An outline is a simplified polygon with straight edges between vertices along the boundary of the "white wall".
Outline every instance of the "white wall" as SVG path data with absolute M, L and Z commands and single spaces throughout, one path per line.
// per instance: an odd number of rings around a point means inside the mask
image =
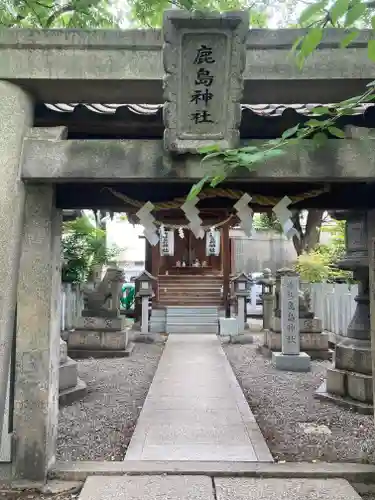
M 316 317 L 322 319 L 323 327 L 324 330 L 340 335 L 345 335 L 348 326 L 354 314 L 356 304 L 354 299 L 358 292 L 358 285 L 337 284 L 319 283 L 308 284 L 311 295 L 311 308 L 315 313 Z
M 254 272 L 260 272 L 269 267 L 273 272 L 282 267 L 294 265 L 296 258 L 296 253 L 292 242 L 287 239 L 284 235 L 273 232 L 254 232 L 252 236 L 248 238 L 241 229 L 232 229 L 230 232 L 230 237 L 233 241 L 232 268 L 232 273 L 238 273 L 243 272 L 247 273 Z

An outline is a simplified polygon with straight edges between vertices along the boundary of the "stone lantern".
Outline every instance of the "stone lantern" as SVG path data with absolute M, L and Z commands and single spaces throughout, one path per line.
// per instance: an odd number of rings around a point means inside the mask
M 231 279 L 233 286 L 233 292 L 237 302 L 237 313 L 239 332 L 244 331 L 246 326 L 246 316 L 245 312 L 246 304 L 246 297 L 248 296 L 249 290 L 248 291 L 249 278 L 243 273 L 242 273 Z
M 262 285 L 262 294 L 263 316 L 263 329 L 267 330 L 271 328 L 272 322 L 274 303 L 275 298 L 273 293 L 275 281 L 276 280 L 272 277 L 271 270 L 267 268 L 263 272 L 263 277 L 257 282 Z
M 340 211 L 333 214 L 336 219 L 346 219 L 345 241 L 346 245 L 346 253 L 343 259 L 338 263 L 338 267 L 345 270 L 352 270 L 354 277 L 358 282 L 358 294 L 355 299 L 357 305 L 354 314 L 346 332 L 336 338 L 334 366 L 327 370 L 327 380 L 318 390 L 316 396 L 322 398 L 328 398 L 339 403 L 346 400 L 347 404 L 356 407 L 360 412 L 371 413 L 373 404 L 372 381 L 371 335 L 369 297 L 369 270 L 368 237 L 366 211 Z
M 141 334 L 149 334 L 149 315 L 148 311 L 149 305 L 149 300 L 154 296 L 153 289 L 153 284 L 157 279 L 147 271 L 143 271 L 142 274 L 137 277 L 135 281 L 136 281 L 138 291 L 136 295 L 138 297 L 141 299 Z

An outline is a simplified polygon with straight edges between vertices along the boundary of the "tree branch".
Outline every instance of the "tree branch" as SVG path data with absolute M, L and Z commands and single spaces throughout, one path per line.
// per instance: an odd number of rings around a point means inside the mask
M 62 14 L 70 12 L 75 12 L 74 8 L 71 4 L 67 4 L 67 5 L 53 12 L 48 18 L 45 25 L 46 28 L 50 28 L 52 25 Z

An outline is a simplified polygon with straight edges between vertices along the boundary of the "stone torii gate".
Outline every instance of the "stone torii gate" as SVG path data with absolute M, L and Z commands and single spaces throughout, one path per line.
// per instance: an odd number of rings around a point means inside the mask
M 227 107 L 217 119 L 218 138 L 208 129 L 185 129 L 192 125 L 178 122 L 179 105 L 171 99 L 172 91 L 164 98 L 162 93 L 163 67 L 163 39 L 160 31 L 135 31 L 3 30 L 0 34 L 0 265 L 2 280 L 0 295 L 0 429 L 4 421 L 5 397 L 9 374 L 13 333 L 16 328 L 15 379 L 11 381 L 15 396 L 12 405 L 13 454 L 12 459 L 13 478 L 45 481 L 49 468 L 54 464 L 58 413 L 59 320 L 61 209 L 66 208 L 85 208 L 106 207 L 125 211 L 128 207 L 102 189 L 109 184 L 120 190 L 141 185 L 145 202 L 155 193 L 155 183 L 168 195 L 183 187 L 187 193 L 189 186 L 202 176 L 201 158 L 192 152 L 202 139 L 220 141 L 226 146 L 235 146 L 238 142 L 240 104 L 286 103 L 335 102 L 361 92 L 367 82 L 375 79 L 374 67 L 367 57 L 367 41 L 371 33 L 364 31 L 348 49 L 339 49 L 339 30 L 328 30 L 319 49 L 307 62 L 302 72 L 297 71 L 287 53 L 300 33 L 296 30 L 278 31 L 258 30 L 246 31 L 246 18 L 240 13 L 196 19 L 185 13 L 174 11 L 167 20 L 165 57 L 173 62 L 177 51 L 186 50 L 186 55 L 192 55 L 192 40 L 181 46 L 181 28 L 199 38 L 202 45 L 217 41 L 225 49 L 229 39 L 236 38 L 237 53 L 223 50 L 227 73 L 236 68 L 236 89 L 225 78 L 217 92 Z M 329 185 L 331 191 L 295 205 L 301 208 L 354 209 L 371 210 L 375 208 L 375 154 L 371 144 L 348 138 L 344 140 L 330 140 L 324 149 L 314 152 L 303 146 L 297 147 L 287 155 L 261 165 L 255 173 L 240 172 L 230 179 L 230 185 L 246 191 L 256 188 L 280 198 L 280 193 L 292 193 Z M 70 138 L 70 130 L 57 121 L 49 127 L 41 126 L 37 109 L 42 103 L 95 103 L 160 104 L 167 100 L 169 108 L 165 138 L 143 139 L 139 131 L 136 139 L 97 139 Z M 186 94 L 186 88 L 180 88 L 181 74 L 173 75 L 172 69 L 167 75 L 178 96 Z M 192 71 L 191 62 L 181 71 L 189 75 Z M 367 221 L 373 228 L 375 218 L 371 211 Z M 233 104 L 231 119 L 224 120 Z M 228 200 L 215 203 L 227 207 Z

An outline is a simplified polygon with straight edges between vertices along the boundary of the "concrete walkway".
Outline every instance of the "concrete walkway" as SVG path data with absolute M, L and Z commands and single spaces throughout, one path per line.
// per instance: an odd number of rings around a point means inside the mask
M 273 460 L 268 448 L 216 335 L 169 335 L 169 337 L 124 460 L 197 461 L 215 461 L 272 462 Z

